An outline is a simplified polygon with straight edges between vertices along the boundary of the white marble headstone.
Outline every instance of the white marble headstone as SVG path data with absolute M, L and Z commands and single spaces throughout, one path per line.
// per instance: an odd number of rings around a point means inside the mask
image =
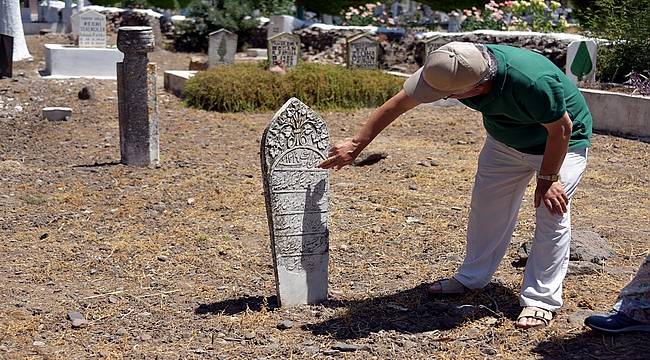
M 289 33 L 282 33 L 269 39 L 268 44 L 268 52 L 269 66 L 271 67 L 280 62 L 284 68 L 292 68 L 296 66 L 299 58 L 300 50 L 300 36 Z
M 347 66 L 350 68 L 376 69 L 378 66 L 379 43 L 365 34 L 361 34 L 347 40 Z
M 93 10 L 79 12 L 78 19 L 79 17 L 79 47 L 106 47 L 107 42 L 106 29 L 106 16 Z
M 568 77 L 573 83 L 577 83 L 578 81 L 595 82 L 597 55 L 597 45 L 595 41 L 591 40 L 581 40 L 570 43 L 567 49 L 567 54 L 566 73 Z
M 276 287 L 279 304 L 283 306 L 290 306 L 319 303 L 327 299 L 328 283 L 329 233 L 328 227 L 329 213 L 329 171 L 314 167 L 325 159 L 330 146 L 328 129 L 322 118 L 299 100 L 291 97 L 274 116 L 262 136 L 261 151 L 262 173 L 276 280 Z
M 220 29 L 209 34 L 208 66 L 211 67 L 221 64 L 234 64 L 237 47 L 237 35 L 225 29 Z

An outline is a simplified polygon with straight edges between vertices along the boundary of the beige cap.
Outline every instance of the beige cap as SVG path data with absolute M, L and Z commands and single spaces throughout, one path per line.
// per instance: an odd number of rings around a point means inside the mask
M 411 99 L 422 103 L 435 101 L 451 95 L 467 92 L 477 85 L 489 72 L 489 63 L 475 44 L 463 42 L 451 42 L 442 46 L 428 55 L 424 66 L 406 80 L 403 87 L 406 93 Z

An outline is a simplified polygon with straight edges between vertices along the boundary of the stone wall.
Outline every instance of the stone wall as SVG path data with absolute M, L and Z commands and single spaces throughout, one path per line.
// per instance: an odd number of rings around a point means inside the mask
M 168 29 L 169 25 L 165 22 L 158 21 L 158 19 L 152 16 L 143 13 L 130 11 L 126 10 L 122 12 L 114 12 L 105 10 L 100 12 L 105 15 L 107 20 L 106 26 L 107 28 L 107 32 L 112 32 L 117 33 L 120 26 L 158 26 L 163 34 L 169 33 L 170 29 Z
M 527 48 L 542 54 L 548 58 L 559 67 L 563 69 L 566 62 L 566 49 L 570 42 L 583 38 L 581 36 L 568 34 L 552 34 L 516 32 L 482 31 L 463 33 L 423 33 L 412 30 L 407 30 L 403 37 L 389 42 L 387 37 L 381 34 L 374 34 L 381 43 L 380 66 L 383 69 L 407 70 L 411 71 L 422 64 L 424 57 L 424 41 L 433 37 L 437 37 L 449 41 L 461 41 L 481 43 L 504 44 Z M 313 27 L 293 31 L 301 37 L 303 59 L 340 64 L 345 64 L 345 38 L 361 33 L 363 30 L 356 29 L 350 30 L 342 29 L 327 30 Z

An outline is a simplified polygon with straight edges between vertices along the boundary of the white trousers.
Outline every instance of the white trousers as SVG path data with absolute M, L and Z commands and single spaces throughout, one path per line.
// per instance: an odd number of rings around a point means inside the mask
M 518 214 L 526 188 L 532 178 L 540 168 L 544 156 L 526 154 L 509 147 L 488 136 L 480 155 L 471 202 L 467 234 L 466 257 L 454 278 L 470 289 L 482 288 L 488 284 L 506 252 L 517 221 Z M 570 200 L 564 215 L 553 214 L 542 203 L 536 210 L 536 228 L 531 250 L 527 262 L 520 297 L 520 305 L 525 306 L 534 306 L 553 311 L 562 306 L 562 284 L 568 267 L 571 233 Z M 560 180 L 569 199 L 573 196 L 586 167 L 587 157 L 587 148 L 568 150 L 560 171 Z M 530 199 L 529 206 L 534 206 L 534 199 Z

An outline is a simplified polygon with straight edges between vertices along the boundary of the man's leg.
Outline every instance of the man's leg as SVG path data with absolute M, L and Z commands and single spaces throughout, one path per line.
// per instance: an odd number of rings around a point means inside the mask
M 13 37 L 4 34 L 0 34 L 0 78 L 7 77 L 12 77 L 13 57 Z
M 520 305 L 525 306 L 532 306 L 551 311 L 559 309 L 562 305 L 562 285 L 568 267 L 571 231 L 570 203 L 585 170 L 587 159 L 587 149 L 570 150 L 565 158 L 560 171 L 560 180 L 569 199 L 566 213 L 562 215 L 552 214 L 542 203 L 536 210 L 536 228 L 531 250 L 527 262 L 520 297 Z M 529 156 L 528 160 L 537 170 L 541 164 L 542 156 Z
M 586 318 L 584 322 L 590 328 L 608 333 L 621 333 L 637 331 L 641 331 L 650 333 L 650 256 L 647 256 L 632 281 L 622 290 L 614 307 L 615 310 L 605 315 L 593 315 Z
M 488 136 L 479 158 L 479 163 L 472 195 L 468 225 L 466 251 L 465 259 L 454 278 L 468 288 L 473 289 L 482 288 L 488 284 L 506 252 L 517 221 L 517 216 L 526 187 L 534 172 L 524 159 L 525 155 L 500 143 Z
M 614 307 L 614 309 L 626 315 L 627 317 L 645 324 L 650 324 L 650 256 L 647 256 L 638 271 L 636 275 L 628 285 L 622 289 L 618 299 Z

